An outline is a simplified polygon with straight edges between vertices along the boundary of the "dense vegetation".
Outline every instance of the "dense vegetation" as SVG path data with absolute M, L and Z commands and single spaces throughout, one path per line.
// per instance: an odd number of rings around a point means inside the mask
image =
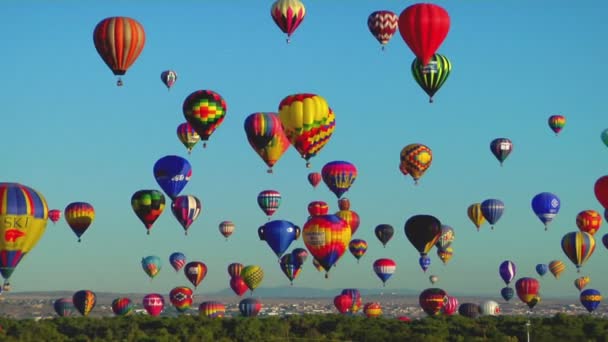
M 456 315 L 451 317 L 427 318 L 406 323 L 393 318 L 378 318 L 372 319 L 335 315 L 303 315 L 283 317 L 209 319 L 195 316 L 181 316 L 177 318 L 141 316 L 102 318 L 71 317 L 40 320 L 16 320 L 0 318 L 0 341 L 187 341 L 394 341 L 526 341 L 526 317 L 516 316 L 483 317 L 475 320 Z M 532 341 L 608 341 L 608 319 L 588 315 L 574 316 L 559 314 L 553 317 L 535 318 L 531 319 L 530 336 Z

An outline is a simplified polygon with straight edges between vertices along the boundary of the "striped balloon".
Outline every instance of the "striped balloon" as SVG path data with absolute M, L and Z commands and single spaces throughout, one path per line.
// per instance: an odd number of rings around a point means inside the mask
M 481 211 L 485 219 L 492 225 L 491 228 L 492 230 L 494 228 L 494 224 L 500 219 L 504 211 L 504 204 L 501 200 L 495 199 L 487 199 L 482 202 L 480 206 Z
M 172 211 L 174 215 L 177 220 L 182 226 L 187 236 L 188 230 L 192 224 L 198 217 L 202 209 L 202 205 L 199 199 L 192 195 L 183 195 L 175 198 L 172 204 Z
M 447 57 L 439 54 L 434 54 L 429 63 L 425 65 L 417 58 L 414 59 L 411 65 L 411 71 L 415 80 L 419 85 L 429 96 L 429 103 L 433 103 L 433 97 L 435 94 L 442 86 L 448 78 L 452 68 L 451 63 Z
M 119 297 L 121 298 L 117 298 L 112 301 L 111 306 L 113 313 L 117 316 L 126 316 L 133 313 L 134 308 L 134 304 L 131 300 L 131 299 L 124 297 Z
M 367 21 L 368 28 L 372 34 L 381 45 L 383 51 L 385 48 L 385 46 L 390 40 L 398 29 L 398 16 L 394 12 L 386 10 L 382 10 L 380 11 L 375 11 L 370 14 Z
M 323 180 L 329 189 L 339 198 L 348 191 L 356 179 L 358 174 L 357 169 L 354 164 L 346 161 L 333 161 L 324 165 L 321 172 Z
M 448 316 L 450 316 L 457 312 L 459 307 L 459 302 L 457 298 L 453 296 L 447 295 L 447 299 L 442 309 L 442 313 Z
M 469 218 L 474 224 L 476 227 L 478 232 L 483 223 L 485 222 L 485 218 L 481 210 L 481 203 L 472 203 L 467 209 L 467 214 Z
M 578 231 L 580 232 L 571 232 L 564 235 L 561 242 L 562 249 L 566 255 L 577 267 L 577 272 L 580 272 L 580 269 L 585 262 L 591 257 L 595 249 L 596 243 L 593 235 L 588 233 Z
M 353 211 L 354 210 L 344 209 L 346 210 L 341 210 L 335 213 L 335 215 L 339 217 L 345 221 L 351 230 L 351 235 L 354 235 L 360 225 L 360 218 L 357 212 Z
M 270 168 L 266 171 L 269 173 L 273 172 L 272 168 L 283 155 L 290 146 L 289 140 L 285 134 L 277 113 L 253 113 L 246 118 L 244 124 L 244 128 L 249 144 L 265 163 Z
M 216 92 L 209 90 L 199 90 L 190 94 L 183 102 L 183 113 L 186 120 L 199 135 L 203 143 L 203 147 L 206 147 L 206 143 L 210 137 L 221 124 L 225 118 L 227 107 L 225 100 Z
M 205 301 L 200 304 L 199 309 L 199 314 L 206 317 L 211 318 L 224 318 L 226 309 L 224 304 L 220 302 L 216 301 Z
M 93 34 L 93 38 L 96 50 L 102 59 L 115 75 L 119 76 L 124 75 L 140 55 L 145 45 L 146 38 L 143 26 L 137 20 L 127 17 L 108 17 L 99 22 L 95 28 Z M 119 77 L 117 85 L 122 86 L 122 81 Z
M 5 280 L 5 289 L 9 288 L 8 280 L 21 260 L 29 251 L 35 247 L 37 243 L 44 233 L 46 228 L 48 216 L 48 208 L 47 203 L 42 194 L 31 188 L 17 183 L 0 183 L 0 223 L 0 236 L 4 237 L 0 242 L 0 272 Z
M 574 282 L 575 287 L 580 291 L 582 291 L 590 282 L 590 277 L 588 276 L 583 276 L 575 279 Z
M 379 302 L 369 302 L 364 305 L 363 311 L 367 318 L 373 318 L 382 315 L 382 308 Z
M 376 274 L 385 287 L 386 281 L 393 275 L 396 270 L 396 264 L 394 260 L 386 258 L 382 258 L 376 260 L 373 265 L 373 269 Z
M 245 298 L 239 302 L 239 310 L 243 317 L 253 317 L 257 316 L 260 311 L 262 307 L 262 303 L 259 299 L 255 298 Z
M 177 130 L 177 134 L 178 138 L 182 144 L 187 148 L 188 154 L 190 154 L 195 145 L 200 141 L 200 137 L 196 131 L 192 127 L 187 121 L 178 125 Z
M 78 242 L 81 242 L 81 237 L 89 227 L 95 218 L 95 211 L 92 205 L 88 203 L 84 202 L 74 202 L 67 205 L 64 211 L 65 219 L 72 230 L 78 238 Z
M 186 262 L 186 257 L 183 253 L 179 252 L 174 252 L 169 256 L 169 260 L 171 265 L 175 270 L 177 272 L 179 271 L 185 266 Z
M 560 275 L 565 271 L 566 267 L 566 266 L 562 261 L 558 260 L 552 260 L 548 265 L 550 271 L 556 279 L 559 279 Z
M 92 311 L 96 304 L 96 294 L 89 290 L 81 290 L 73 293 L 72 301 L 75 307 L 83 316 L 87 316 Z
M 206 275 L 208 269 L 205 263 L 198 261 L 193 261 L 186 264 L 184 268 L 184 273 L 187 279 L 193 284 L 195 288 L 202 282 Z
M 357 259 L 357 263 L 359 263 L 360 258 L 363 257 L 367 250 L 368 249 L 368 245 L 366 241 L 361 239 L 354 239 L 350 241 L 349 246 L 349 250 L 352 255 Z
M 557 136 L 561 131 L 564 127 L 566 123 L 566 119 L 565 116 L 561 115 L 553 115 L 548 118 L 548 124 L 550 128 L 556 135 Z
M 228 237 L 232 235 L 235 229 L 235 224 L 231 221 L 222 221 L 219 225 L 219 230 L 222 235 L 226 238 L 227 241 Z
M 267 215 L 269 220 L 272 215 L 278 210 L 282 198 L 280 192 L 273 190 L 264 190 L 259 193 L 257 197 L 257 202 L 262 211 Z
M 242 269 L 244 268 L 244 265 L 240 263 L 232 263 L 228 265 L 227 270 L 230 277 L 234 277 L 241 276 Z
M 275 23 L 281 30 L 283 32 L 287 34 L 287 42 L 289 44 L 291 36 L 303 21 L 306 14 L 306 9 L 303 3 L 299 0 L 277 0 L 272 5 L 270 13 Z
M 328 213 L 329 208 L 327 203 L 323 201 L 313 201 L 308 204 L 308 211 L 311 216 L 324 215 Z

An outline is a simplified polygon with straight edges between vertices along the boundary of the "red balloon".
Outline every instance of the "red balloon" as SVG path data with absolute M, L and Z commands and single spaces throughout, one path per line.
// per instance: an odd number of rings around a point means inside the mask
M 528 277 L 524 277 L 517 280 L 515 287 L 516 287 L 516 292 L 521 301 L 527 304 L 531 303 L 534 298 L 538 296 L 538 293 L 540 288 L 540 284 L 537 279 Z
M 148 314 L 152 316 L 159 316 L 163 310 L 165 305 L 164 298 L 162 295 L 155 293 L 146 295 L 143 299 L 143 305 Z
M 314 201 L 309 203 L 308 207 L 308 211 L 311 216 L 326 215 L 328 212 L 328 205 L 326 202 L 322 201 Z
M 234 277 L 232 277 L 230 281 L 230 286 L 235 293 L 236 294 L 240 297 L 241 296 L 248 291 L 248 287 L 242 277 L 238 276 Z
M 316 172 L 312 172 L 308 174 L 307 178 L 309 182 L 313 188 L 316 188 L 322 179 L 322 177 L 320 173 Z
M 404 322 L 404 323 L 408 323 L 412 321 L 411 320 L 408 316 L 400 316 L 396 318 L 399 319 L 397 320 Z
M 336 296 L 334 299 L 334 304 L 338 311 L 342 314 L 344 314 L 348 312 L 352 305 L 352 296 L 350 295 L 343 294 Z
M 606 209 L 608 209 L 608 175 L 605 175 L 598 179 L 595 184 L 594 189 L 595 195 L 600 204 Z
M 407 7 L 399 16 L 398 28 L 403 39 L 423 65 L 427 65 L 440 46 L 447 36 L 450 26 L 450 18 L 448 12 L 440 6 L 428 3 L 419 3 Z

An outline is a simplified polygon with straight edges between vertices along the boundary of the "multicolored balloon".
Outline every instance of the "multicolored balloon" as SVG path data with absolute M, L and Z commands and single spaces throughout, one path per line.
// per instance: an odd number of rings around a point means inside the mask
M 358 213 L 353 210 L 347 209 L 341 209 L 335 213 L 335 215 L 344 220 L 347 224 L 351 230 L 351 235 L 355 234 L 360 225 L 360 218 L 358 214 Z
M 594 235 L 600 228 L 602 221 L 602 217 L 600 213 L 594 210 L 586 210 L 578 213 L 576 219 L 576 224 L 580 231 L 590 233 L 588 234 Z
M 376 302 L 369 302 L 364 305 L 363 311 L 367 318 L 374 318 L 382 315 L 382 308 L 380 303 Z
M 127 316 L 133 313 L 134 308 L 134 304 L 131 300 L 131 299 L 124 297 L 121 297 L 114 299 L 111 304 L 111 306 L 113 313 L 117 316 Z
M 154 177 L 161 188 L 170 199 L 175 199 L 186 186 L 192 175 L 191 164 L 185 159 L 181 157 L 173 155 L 169 155 L 158 159 L 153 168 Z
M 382 282 L 384 287 L 386 285 L 386 281 L 393 275 L 396 270 L 396 264 L 394 260 L 386 258 L 382 258 L 376 260 L 373 264 L 373 269 L 378 277 Z
M 239 302 L 239 310 L 242 316 L 247 317 L 254 317 L 258 315 L 262 307 L 262 303 L 259 299 L 255 298 L 245 298 Z
M 498 221 L 502 216 L 504 212 L 504 208 L 505 208 L 504 204 L 501 200 L 495 199 L 487 199 L 482 202 L 480 208 L 482 213 L 484 217 L 491 225 L 491 229 L 494 229 L 494 224 L 498 222 Z
M 443 85 L 448 78 L 452 68 L 452 65 L 450 61 L 446 56 L 438 54 L 434 54 L 429 62 L 425 65 L 417 58 L 412 61 L 411 70 L 413 78 L 429 97 L 429 103 L 433 103 L 433 97 L 436 93 Z
M 476 226 L 478 233 L 481 226 L 485 221 L 485 218 L 481 209 L 481 203 L 472 203 L 467 209 L 467 214 L 469 218 L 473 223 Z
M 548 118 L 548 124 L 550 128 L 556 135 L 557 136 L 561 131 L 564 127 L 566 123 L 566 119 L 565 116 L 561 115 L 553 115 Z
M 253 113 L 246 118 L 244 124 L 244 129 L 249 143 L 254 150 L 262 159 L 269 169 L 267 170 L 268 174 L 273 172 L 272 168 L 290 146 L 289 140 L 285 134 L 277 113 Z
M 502 279 L 505 283 L 508 286 L 513 279 L 515 278 L 517 269 L 515 263 L 509 260 L 507 260 L 502 262 L 499 266 L 499 274 Z
M 176 72 L 172 70 L 168 70 L 161 72 L 161 73 L 160 77 L 162 82 L 164 83 L 168 90 L 170 90 L 176 82 L 178 77 Z
M 241 275 L 242 270 L 244 267 L 244 265 L 240 263 L 235 263 L 228 264 L 227 271 L 230 277 L 237 277 Z
M 352 163 L 345 161 L 333 161 L 324 165 L 321 172 L 323 180 L 329 189 L 339 198 L 348 191 L 356 179 L 357 175 L 357 168 Z
M 171 208 L 173 214 L 177 220 L 183 228 L 186 236 L 188 234 L 188 230 L 201 213 L 202 207 L 201 201 L 196 197 L 192 195 L 182 195 L 178 196 L 173 200 Z
M 446 250 L 446 248 L 450 247 L 453 242 L 455 238 L 455 234 L 453 228 L 450 226 L 446 225 L 442 225 L 441 228 L 441 232 L 440 236 L 435 245 L 437 248 Z
M 293 285 L 293 280 L 295 280 L 300 273 L 302 268 L 302 264 L 293 254 L 289 253 L 284 255 L 280 258 L 279 265 L 282 271 L 289 280 L 291 285 Z
M 384 247 L 386 247 L 386 244 L 390 241 L 394 234 L 394 227 L 389 224 L 380 224 L 375 227 L 375 228 L 374 232 L 379 241 L 381 242 Z
M 67 317 L 72 316 L 75 311 L 75 308 L 72 301 L 72 298 L 60 298 L 56 300 L 55 300 L 53 304 L 54 309 L 58 316 L 61 317 Z
M 265 225 L 258 228 L 258 235 L 261 241 L 266 241 L 275 254 L 280 258 L 289 247 L 291 243 L 299 238 L 301 231 L 299 227 L 289 221 L 283 220 L 268 221 Z
M 48 217 L 54 224 L 60 220 L 62 214 L 61 210 L 57 209 L 53 209 L 48 211 Z
M 291 253 L 301 265 L 303 265 L 307 259 L 309 254 L 307 250 L 303 248 L 295 248 Z
M 144 296 L 142 302 L 144 308 L 150 316 L 156 317 L 160 315 L 164 309 L 165 304 L 164 297 L 157 293 L 152 293 Z
M 200 141 L 200 137 L 196 131 L 192 127 L 187 121 L 178 125 L 177 130 L 177 134 L 178 138 L 182 144 L 187 148 L 188 154 L 190 154 L 195 145 Z
M 580 302 L 590 313 L 596 310 L 600 303 L 602 299 L 602 295 L 598 290 L 592 289 L 586 289 L 580 293 Z
M 290 44 L 291 36 L 303 21 L 306 14 L 306 9 L 303 3 L 299 0 L 278 0 L 273 3 L 270 12 L 274 22 L 287 36 L 286 42 Z
M 540 289 L 540 285 L 539 281 L 534 278 L 529 277 L 525 277 L 517 280 L 515 285 L 517 294 L 520 300 L 524 303 L 528 305 L 531 309 L 537 304 L 538 300 L 538 294 Z
M 137 20 L 127 17 L 108 17 L 99 22 L 96 26 L 93 33 L 93 37 L 95 48 L 102 59 L 110 69 L 114 75 L 119 76 L 125 75 L 127 71 L 140 55 L 145 45 L 146 35 L 143 27 Z M 118 77 L 117 86 L 123 86 L 122 78 Z
M 583 276 L 575 279 L 574 282 L 575 287 L 580 291 L 582 291 L 590 282 L 590 277 L 588 276 Z
M 88 203 L 84 202 L 74 202 L 67 205 L 64 211 L 65 218 L 68 224 L 74 233 L 78 238 L 78 242 L 81 242 L 81 237 L 89 227 L 95 218 L 95 211 L 92 205 Z
M 362 300 L 360 292 L 358 289 L 349 288 L 347 289 L 343 289 L 341 293 L 342 295 L 346 295 L 351 296 L 352 300 L 352 305 L 349 309 L 350 313 L 356 313 L 361 309 L 362 305 Z
M 565 271 L 566 267 L 566 266 L 562 261 L 558 260 L 552 260 L 548 265 L 550 271 L 556 279 L 559 279 L 560 275 Z
M 418 184 L 418 180 L 422 177 L 431 165 L 432 161 L 432 153 L 431 149 L 424 145 L 415 143 L 416 144 L 409 144 L 402 149 L 400 153 L 400 163 L 407 172 L 414 180 L 415 184 Z
M 347 224 L 341 219 L 335 215 L 320 215 L 318 216 L 312 216 L 305 224 L 302 231 L 305 246 L 322 267 L 325 269 L 326 273 L 325 277 L 328 278 L 328 273 L 333 265 L 340 259 L 346 250 L 351 239 L 351 231 Z
M 282 197 L 279 191 L 273 190 L 264 190 L 259 193 L 257 197 L 257 202 L 262 211 L 268 216 L 268 220 L 274 214 L 279 207 L 281 202 Z
M 134 212 L 144 225 L 147 233 L 149 235 L 153 225 L 158 218 L 163 213 L 165 206 L 165 197 L 159 190 L 139 190 L 132 195 L 131 200 L 131 205 Z
M 183 253 L 179 252 L 173 252 L 169 257 L 169 259 L 171 266 L 176 270 L 174 271 L 178 272 L 185 266 L 186 262 L 186 257 Z
M 383 51 L 392 37 L 396 32 L 398 28 L 398 22 L 399 18 L 394 12 L 386 10 L 372 12 L 368 17 L 367 24 L 369 29 L 371 33 L 374 37 L 381 45 Z
M 493 154 L 500 163 L 502 167 L 503 163 L 512 151 L 513 147 L 512 141 L 507 138 L 497 138 L 490 142 L 490 149 Z
M 152 279 L 157 276 L 160 271 L 162 268 L 162 264 L 161 259 L 157 256 L 151 255 L 153 256 L 149 256 L 142 258 L 141 263 L 143 269 L 146 274 Z
M 74 293 L 72 299 L 73 304 L 76 309 L 80 312 L 82 316 L 88 316 L 91 311 L 92 311 L 96 304 L 96 294 L 89 290 L 81 290 Z
M 577 272 L 580 272 L 580 269 L 585 262 L 590 258 L 594 251 L 596 244 L 593 235 L 588 233 L 578 231 L 580 232 L 571 232 L 564 235 L 561 242 L 562 249 L 566 256 L 577 266 Z
M 448 12 L 440 6 L 428 3 L 419 3 L 410 6 L 403 10 L 399 17 L 398 26 L 402 38 L 416 56 L 424 65 L 428 64 L 431 59 L 446 38 L 450 28 L 450 18 Z
M 203 143 L 203 147 L 206 147 L 206 143 L 215 131 L 224 121 L 227 110 L 227 106 L 225 100 L 217 93 L 211 90 L 199 90 L 192 93 L 184 100 L 182 108 L 185 119 L 199 135 Z
M 314 201 L 309 203 L 307 209 L 310 215 L 310 216 L 325 215 L 328 213 L 329 208 L 327 203 L 323 201 Z
M 224 304 L 220 302 L 216 301 L 204 301 L 199 306 L 199 314 L 206 317 L 211 318 L 224 318 L 226 309 Z
M 558 213 L 560 208 L 560 199 L 555 195 L 551 193 L 547 192 L 543 192 L 534 196 L 531 202 L 531 207 L 534 212 L 545 226 L 545 230 L 548 230 L 548 226 L 552 221 Z
M 228 240 L 228 237 L 232 235 L 235 229 L 235 224 L 231 221 L 221 221 L 218 227 L 221 234 L 225 237 L 226 241 Z
M 449 247 L 445 249 L 438 248 L 437 251 L 437 255 L 443 263 L 445 265 L 450 261 L 453 256 L 453 248 L 451 247 Z
M 359 263 L 360 258 L 364 256 L 367 250 L 368 246 L 367 242 L 365 240 L 359 239 L 354 239 L 350 241 L 349 246 L 349 250 L 352 255 L 357 259 L 357 263 Z
M 424 310 L 427 315 L 432 316 L 439 315 L 446 304 L 448 300 L 448 296 L 446 292 L 439 288 L 427 288 L 420 293 L 419 298 L 419 303 L 420 307 Z
M 188 310 L 192 306 L 193 300 L 193 291 L 191 288 L 183 286 L 173 288 L 170 292 L 169 296 L 171 304 L 175 307 L 178 312 L 182 313 Z
M 184 272 L 186 277 L 193 285 L 196 289 L 204 279 L 207 273 L 208 269 L 205 263 L 198 261 L 193 261 L 186 264 L 184 268 Z

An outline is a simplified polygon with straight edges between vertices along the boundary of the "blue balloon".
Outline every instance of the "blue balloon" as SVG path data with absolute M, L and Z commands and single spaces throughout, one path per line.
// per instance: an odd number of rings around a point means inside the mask
M 487 199 L 482 202 L 480 208 L 485 219 L 492 225 L 498 221 L 502 215 L 504 211 L 504 203 L 497 199 Z M 490 227 L 493 229 L 493 226 Z
M 187 160 L 181 157 L 173 155 L 169 155 L 159 159 L 155 164 L 153 170 L 154 176 L 157 182 L 162 189 L 171 199 L 175 199 L 188 183 L 192 174 L 191 165 Z
M 505 287 L 501 289 L 501 295 L 506 302 L 507 300 L 507 302 L 514 297 L 515 292 L 513 288 L 509 287 Z
M 580 293 L 580 299 L 581 303 L 590 313 L 594 311 L 599 305 L 602 299 L 601 293 L 597 290 L 593 289 L 586 289 Z
M 279 258 L 289 247 L 291 243 L 299 238 L 301 229 L 291 222 L 284 220 L 275 220 L 273 221 L 269 221 L 258 229 L 258 233 L 260 240 L 266 241 L 270 247 Z
M 186 264 L 186 257 L 183 253 L 179 252 L 173 252 L 169 257 L 169 259 L 170 263 L 175 270 L 178 271 Z
M 501 277 L 506 284 L 507 285 L 515 278 L 516 272 L 516 266 L 512 261 L 508 260 L 502 262 L 499 267 L 499 273 Z
M 559 198 L 555 195 L 547 192 L 543 192 L 538 194 L 534 196 L 531 202 L 532 209 L 534 212 L 545 226 L 545 230 L 547 230 L 547 225 L 552 221 L 559 211 L 560 207 L 560 202 Z
M 242 316 L 247 317 L 257 316 L 260 310 L 262 305 L 261 301 L 255 298 L 253 298 L 249 297 L 244 299 L 239 302 L 239 311 L 241 312 Z
M 537 264 L 536 267 L 536 271 L 541 277 L 545 275 L 548 271 L 548 265 L 544 264 Z
M 424 255 L 426 256 L 421 256 L 419 259 L 419 264 L 425 273 L 430 266 L 431 264 L 431 260 L 428 256 Z

